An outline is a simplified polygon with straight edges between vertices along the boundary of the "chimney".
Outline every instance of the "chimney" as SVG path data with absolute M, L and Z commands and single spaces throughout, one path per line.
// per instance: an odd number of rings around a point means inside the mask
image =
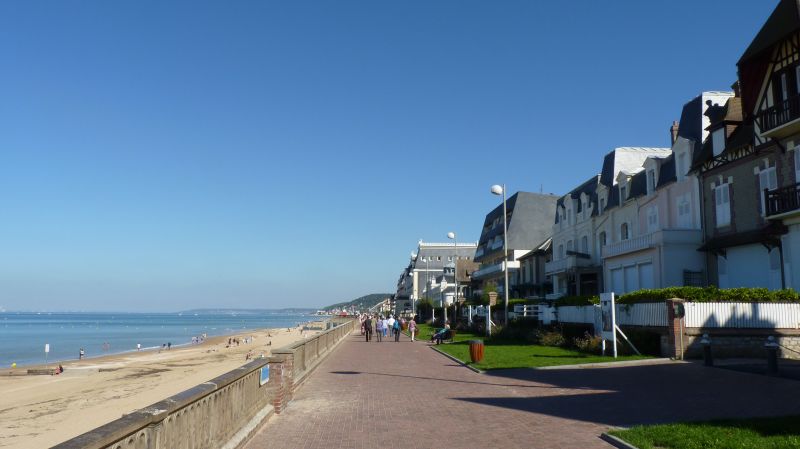
M 674 145 L 676 141 L 678 134 L 679 126 L 679 122 L 677 121 L 673 121 L 673 123 L 670 128 L 671 141 L 671 145 Z
M 731 87 L 733 89 L 735 98 L 736 97 L 741 97 L 741 93 L 740 84 L 738 80 L 732 84 Z

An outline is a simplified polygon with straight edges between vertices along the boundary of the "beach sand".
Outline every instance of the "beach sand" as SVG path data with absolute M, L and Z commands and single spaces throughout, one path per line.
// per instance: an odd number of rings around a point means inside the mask
M 52 446 L 114 420 L 137 409 L 142 408 L 216 377 L 247 363 L 246 354 L 252 350 L 255 357 L 268 355 L 270 349 L 284 346 L 301 339 L 300 326 L 288 329 L 250 331 L 233 336 L 240 338 L 253 337 L 252 343 L 226 348 L 229 336 L 210 337 L 201 344 L 161 351 L 144 351 L 66 362 L 62 362 L 65 372 L 59 375 L 12 375 L 13 371 L 5 368 L 0 375 L 0 448 L 40 448 Z M 315 331 L 305 331 L 305 337 L 313 335 Z M 22 373 L 26 370 L 17 368 L 16 374 Z M 58 367 L 57 362 L 49 367 Z

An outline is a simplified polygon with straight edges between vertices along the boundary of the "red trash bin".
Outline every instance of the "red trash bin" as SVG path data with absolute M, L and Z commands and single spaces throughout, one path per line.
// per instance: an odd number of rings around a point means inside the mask
M 469 342 L 470 356 L 472 363 L 476 363 L 482 361 L 484 354 L 484 344 L 482 340 L 470 340 Z

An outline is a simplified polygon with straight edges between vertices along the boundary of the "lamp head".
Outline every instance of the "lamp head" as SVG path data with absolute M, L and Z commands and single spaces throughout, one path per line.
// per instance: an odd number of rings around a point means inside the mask
M 496 195 L 502 195 L 503 193 L 503 187 L 500 185 L 494 185 L 492 186 L 491 187 L 491 193 L 495 194 Z
M 456 234 L 453 232 L 449 232 L 448 231 L 447 236 L 450 239 L 454 239 L 456 238 Z

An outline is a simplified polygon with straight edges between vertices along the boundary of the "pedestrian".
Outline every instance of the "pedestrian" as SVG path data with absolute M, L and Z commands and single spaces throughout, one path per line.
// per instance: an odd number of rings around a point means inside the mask
M 401 324 L 399 320 L 395 320 L 393 327 L 394 337 L 395 342 L 399 342 L 400 332 L 401 334 Z
M 411 337 L 411 341 L 414 342 L 415 341 L 416 323 L 413 317 L 412 317 L 410 321 L 408 323 L 408 329 Z
M 167 349 L 170 350 L 171 348 L 171 342 L 168 342 L 167 345 Z
M 387 321 L 387 331 L 392 332 L 394 328 L 395 319 L 394 316 L 390 315 Z
M 83 359 L 85 355 L 85 353 L 84 348 L 80 348 L 79 353 L 79 360 Z
M 388 321 L 386 317 L 382 317 L 381 320 L 382 321 L 383 337 L 385 337 L 387 336 L 388 326 Z
M 372 328 L 372 321 L 371 319 L 368 315 L 362 324 L 362 329 L 363 327 L 366 342 L 370 342 L 371 338 Z
M 382 339 L 384 330 L 384 320 L 380 317 L 376 317 L 376 333 L 377 341 L 382 343 Z
M 139 343 L 137 343 L 137 351 L 141 351 L 141 344 Z

